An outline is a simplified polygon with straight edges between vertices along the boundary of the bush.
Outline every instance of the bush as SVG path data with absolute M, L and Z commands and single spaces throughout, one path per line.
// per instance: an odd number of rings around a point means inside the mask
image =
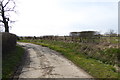
M 17 38 L 15 34 L 7 33 L 8 32 L 3 32 L 2 35 L 2 53 L 4 54 L 9 51 L 13 51 L 11 50 L 15 49 L 16 45 L 16 42 Z

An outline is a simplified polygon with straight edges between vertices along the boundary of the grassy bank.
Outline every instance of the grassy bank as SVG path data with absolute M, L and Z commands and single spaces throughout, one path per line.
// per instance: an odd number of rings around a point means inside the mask
M 59 52 L 74 63 L 78 66 L 82 68 L 86 71 L 91 75 L 96 78 L 118 78 L 120 75 L 113 66 L 113 65 L 103 63 L 101 60 L 94 59 L 96 58 L 89 57 L 81 52 L 79 51 L 78 46 L 80 49 L 80 45 L 82 47 L 80 44 L 74 43 L 69 43 L 57 41 L 41 40 L 31 40 L 33 41 L 27 40 L 20 40 L 23 42 L 29 42 L 40 45 L 48 47 Z
M 19 46 L 16 46 L 16 49 L 10 52 L 3 56 L 2 61 L 2 78 L 11 78 L 13 76 L 15 69 L 20 62 L 24 53 L 24 49 Z

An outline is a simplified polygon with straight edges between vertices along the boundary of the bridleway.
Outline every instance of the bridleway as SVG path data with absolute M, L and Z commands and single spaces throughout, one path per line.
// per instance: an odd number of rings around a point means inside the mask
M 49 48 L 34 44 L 28 43 L 26 43 L 18 42 L 19 45 L 25 48 L 27 52 L 24 54 L 27 54 L 27 58 L 26 56 L 25 61 L 20 72 L 19 78 L 92 78 L 92 76 L 91 76 L 83 70 L 84 69 L 79 68 L 69 60 L 67 59 L 58 52 L 55 51 L 50 49 Z

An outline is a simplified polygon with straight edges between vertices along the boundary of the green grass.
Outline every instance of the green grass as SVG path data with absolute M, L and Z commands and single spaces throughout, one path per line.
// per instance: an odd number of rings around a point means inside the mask
M 19 46 L 18 47 L 17 45 L 15 50 L 10 52 L 3 56 L 2 65 L 2 78 L 11 78 L 13 76 L 14 72 L 14 71 L 16 67 L 19 63 L 21 60 L 24 53 L 24 49 Z
M 33 42 L 42 44 L 47 45 L 45 44 L 49 45 L 56 46 L 54 45 L 61 47 L 62 48 L 69 49 L 75 53 L 79 53 L 88 57 L 89 58 L 94 58 L 94 59 L 102 61 L 104 63 L 110 64 L 113 65 L 117 64 L 116 61 L 117 63 L 117 58 L 118 56 L 119 58 L 118 53 L 120 53 L 120 49 L 116 48 L 110 48 L 100 49 L 99 46 L 98 48 L 96 44 L 86 43 L 78 43 L 80 44 L 73 42 L 75 43 L 68 43 L 60 41 L 56 41 L 44 40 L 26 40 L 26 42 Z M 23 42 L 25 41 L 24 39 Z
M 103 63 L 102 61 L 87 57 L 88 56 L 84 55 L 75 49 L 81 46 L 77 45 L 79 44 L 73 43 L 68 43 L 57 41 L 41 40 L 35 40 L 30 42 L 28 39 L 27 41 L 25 40 L 21 42 L 28 42 L 44 46 L 48 47 L 59 52 L 61 52 L 62 56 L 63 55 L 74 63 L 78 66 L 82 68 L 86 71 L 91 75 L 96 78 L 115 78 L 120 77 L 120 74 L 118 74 L 113 66 L 108 64 Z

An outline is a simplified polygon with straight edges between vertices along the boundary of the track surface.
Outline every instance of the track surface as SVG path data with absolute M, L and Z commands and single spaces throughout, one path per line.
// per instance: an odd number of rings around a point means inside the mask
M 24 43 L 18 42 L 18 44 L 25 48 L 27 51 L 27 56 L 25 60 L 25 64 L 24 64 L 19 76 L 19 78 L 93 78 L 83 70 L 74 65 L 73 63 L 64 57 L 59 53 L 46 47 L 42 47 L 42 46 L 29 43 Z

